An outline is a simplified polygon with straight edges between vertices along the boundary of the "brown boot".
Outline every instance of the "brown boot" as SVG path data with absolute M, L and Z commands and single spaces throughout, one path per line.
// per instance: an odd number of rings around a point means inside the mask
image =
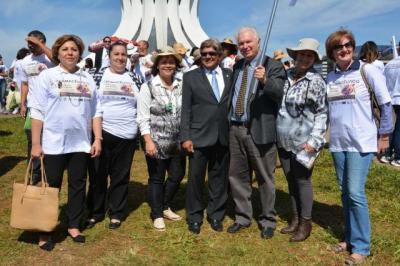
M 290 239 L 290 242 L 300 242 L 306 240 L 310 235 L 312 228 L 312 221 L 313 220 L 309 219 L 300 218 L 299 225 L 297 229 Z
M 288 225 L 288 226 L 281 229 L 280 232 L 280 233 L 285 234 L 290 234 L 295 232 L 298 226 L 299 222 L 297 213 L 294 213 L 291 221 Z

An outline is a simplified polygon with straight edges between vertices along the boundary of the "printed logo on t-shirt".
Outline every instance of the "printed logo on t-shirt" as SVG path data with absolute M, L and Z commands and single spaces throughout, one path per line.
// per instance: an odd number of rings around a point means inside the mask
M 133 97 L 135 96 L 133 86 L 133 84 L 125 82 L 104 81 L 103 81 L 100 86 L 100 90 L 102 90 L 103 94 L 103 95 L 114 96 L 116 95 L 121 96 L 126 96 Z
M 73 97 L 80 97 L 91 98 L 92 94 L 89 84 L 87 82 L 83 82 L 76 80 L 59 80 L 57 86 L 59 90 L 59 94 L 62 98 L 64 96 Z
M 350 81 L 346 80 L 342 82 L 338 82 L 338 81 L 333 84 L 328 84 L 327 92 L 328 96 L 328 101 L 330 102 L 335 101 L 350 100 L 354 100 L 356 95 L 356 89 L 357 83 L 359 83 L 360 82 L 356 80 L 352 80 Z
M 40 74 L 43 70 L 47 69 L 47 66 L 45 64 L 36 62 L 32 62 L 26 66 L 26 72 L 29 77 L 36 76 Z

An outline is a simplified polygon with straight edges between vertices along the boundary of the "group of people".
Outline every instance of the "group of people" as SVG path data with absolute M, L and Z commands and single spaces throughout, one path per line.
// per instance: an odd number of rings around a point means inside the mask
M 181 216 L 174 211 L 173 200 L 185 175 L 186 163 L 189 167 L 186 191 L 186 220 L 189 232 L 200 234 L 206 208 L 207 220 L 213 230 L 222 232 L 229 190 L 235 205 L 235 220 L 227 229 L 228 233 L 235 234 L 251 225 L 253 216 L 252 198 L 252 174 L 257 179 L 261 210 L 258 221 L 261 239 L 271 239 L 276 229 L 275 188 L 274 182 L 277 153 L 287 180 L 292 207 L 292 217 L 287 227 L 279 231 L 284 234 L 291 234 L 290 242 L 306 241 L 312 230 L 313 189 L 311 180 L 315 161 L 325 144 L 325 133 L 330 126 L 330 148 L 341 193 L 345 223 L 345 239 L 332 247 L 334 252 L 351 252 L 345 262 L 350 265 L 362 263 L 370 253 L 370 224 L 365 185 L 370 165 L 375 153 L 382 153 L 389 145 L 389 136 L 393 130 L 392 119 L 392 102 L 398 105 L 399 92 L 389 94 L 399 87 L 400 68 L 389 65 L 390 78 L 385 78 L 384 72 L 369 62 L 354 59 L 355 39 L 350 31 L 342 29 L 330 34 L 325 43 L 327 55 L 337 65 L 326 80 L 312 67 L 321 60 L 318 41 L 311 38 L 300 39 L 296 47 L 287 48 L 288 55 L 295 61 L 294 66 L 286 71 L 282 63 L 261 53 L 259 35 L 253 27 L 242 27 L 237 34 L 237 46 L 228 38 L 221 43 L 213 39 L 203 40 L 191 63 L 185 58 L 187 50 L 180 46 L 162 48 L 152 55 L 147 54 L 148 43 L 142 40 L 138 55 L 148 70 L 137 72 L 135 63 L 127 67 L 127 63 L 135 54 L 129 44 L 106 37 L 96 57 L 107 62 L 96 62 L 96 70 L 90 73 L 77 66 L 85 49 L 82 40 L 76 35 L 63 35 L 57 39 L 51 49 L 45 46 L 46 39 L 43 33 L 35 30 L 28 34 L 27 41 L 31 54 L 22 60 L 22 97 L 21 114 L 32 123 L 27 135 L 31 143 L 31 156 L 35 158 L 44 157 L 44 166 L 50 187 L 61 187 L 64 168 L 68 173 L 68 201 L 67 205 L 68 233 L 75 242 L 84 243 L 85 238 L 80 229 L 86 207 L 88 213 L 84 228 L 92 228 L 109 214 L 109 229 L 117 229 L 124 220 L 131 166 L 135 151 L 137 136 L 141 134 L 148 170 L 148 197 L 154 229 L 161 231 L 167 230 L 164 219 L 181 220 Z M 55 247 L 50 234 L 39 234 L 39 248 L 50 251 Z M 381 117 L 375 117 L 371 107 L 373 97 L 377 99 Z M 208 182 L 208 203 L 204 203 L 203 194 L 206 173 Z M 86 194 L 87 173 L 89 173 L 89 189 Z M 242 58 L 235 57 L 238 49 Z M 380 120 L 379 127 L 375 123 L 376 118 Z

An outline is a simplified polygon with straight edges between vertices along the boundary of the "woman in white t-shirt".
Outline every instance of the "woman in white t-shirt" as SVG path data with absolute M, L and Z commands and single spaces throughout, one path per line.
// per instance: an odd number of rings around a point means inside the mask
M 130 171 L 135 149 L 137 129 L 136 116 L 137 112 L 136 108 L 139 91 L 135 84 L 134 75 L 125 68 L 127 60 L 127 51 L 126 44 L 122 42 L 114 42 L 109 48 L 109 60 L 110 66 L 104 70 L 100 70 L 102 74 L 101 76 L 96 75 L 96 81 L 98 81 L 98 91 L 103 113 L 103 130 L 102 134 L 103 138 L 102 153 L 99 158 L 94 158 L 91 162 L 89 173 L 89 178 L 90 182 L 88 196 L 88 200 L 89 218 L 86 223 L 86 228 L 91 228 L 98 222 L 104 219 L 107 208 L 110 219 L 109 228 L 114 229 L 118 228 L 121 224 L 127 202 L 128 191 L 128 187 L 130 176 Z M 108 180 L 108 176 L 110 176 L 110 185 L 108 191 L 108 205 L 106 208 L 106 200 Z
M 138 104 L 138 122 L 145 144 L 145 151 L 149 177 L 149 204 L 151 208 L 151 216 L 155 230 L 165 231 L 165 225 L 163 217 L 172 220 L 179 220 L 182 218 L 171 210 L 171 203 L 185 174 L 185 164 L 186 160 L 184 154 L 181 152 L 179 139 L 181 115 L 182 93 L 182 81 L 175 75 L 182 59 L 172 48 L 167 46 L 161 50 L 162 51 L 152 57 L 154 64 L 152 68 L 153 79 L 143 84 L 141 88 Z M 168 175 L 167 179 L 164 178 L 167 173 Z
M 350 31 L 341 29 L 331 34 L 326 41 L 326 48 L 327 56 L 337 64 L 335 70 L 329 73 L 327 79 L 327 89 L 329 108 L 330 136 L 330 150 L 332 154 L 337 177 L 340 189 L 345 220 L 345 240 L 332 247 L 336 253 L 350 251 L 351 255 L 345 259 L 345 263 L 351 265 L 363 263 L 365 259 L 370 253 L 370 238 L 371 230 L 368 206 L 365 190 L 365 185 L 370 165 L 376 152 L 380 153 L 388 147 L 389 134 L 392 130 L 391 109 L 391 99 L 382 73 L 378 68 L 358 60 L 352 60 L 355 47 L 355 40 L 353 35 Z M 372 112 L 370 97 L 366 82 L 370 84 L 373 90 L 381 109 L 380 125 L 378 130 Z M 361 72 L 365 73 L 366 81 L 362 78 Z
M 89 158 L 99 156 L 101 151 L 101 112 L 94 81 L 92 77 L 77 66 L 84 49 L 84 44 L 78 36 L 72 35 L 63 35 L 56 40 L 52 48 L 54 62 L 60 64 L 56 67 L 44 70 L 38 77 L 38 81 L 32 91 L 32 99 L 29 103 L 32 121 L 32 158 L 44 157 L 44 165 L 48 181 L 50 187 L 61 187 L 64 169 L 66 168 L 68 173 L 68 200 L 67 205 L 68 233 L 74 242 L 85 243 L 85 237 L 81 234 L 79 227 L 84 210 L 87 165 Z M 49 236 L 41 234 L 39 241 L 39 245 L 41 249 L 49 251 L 55 247 Z M 94 141 L 91 145 L 92 127 L 94 134 Z M 42 138 L 40 133 L 43 129 Z
M 383 74 L 384 69 L 384 65 L 382 61 L 378 60 L 379 54 L 378 47 L 375 42 L 371 41 L 366 41 L 361 47 L 359 55 L 359 59 L 366 63 L 372 64 L 373 65 L 379 69 Z

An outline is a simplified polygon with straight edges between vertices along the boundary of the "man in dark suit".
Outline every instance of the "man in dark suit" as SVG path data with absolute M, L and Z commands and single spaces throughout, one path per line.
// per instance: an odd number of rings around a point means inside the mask
M 263 65 L 256 66 L 257 61 L 261 54 L 259 43 L 259 35 L 254 28 L 247 27 L 241 29 L 237 36 L 239 49 L 244 58 L 239 61 L 234 67 L 233 80 L 230 98 L 229 113 L 230 126 L 229 139 L 230 157 L 229 178 L 232 194 L 235 204 L 235 221 L 228 229 L 228 233 L 236 233 L 241 229 L 250 226 L 253 214 L 251 199 L 252 188 L 251 183 L 251 170 L 254 170 L 257 180 L 261 203 L 261 213 L 258 220 L 262 238 L 272 238 L 276 225 L 276 213 L 274 208 L 275 200 L 275 192 L 274 175 L 277 149 L 275 145 L 276 137 L 275 121 L 283 94 L 283 89 L 286 73 L 281 63 L 267 57 Z M 258 86 L 253 90 L 251 83 L 258 79 Z
M 222 47 L 218 41 L 210 39 L 203 42 L 200 47 L 202 66 L 184 74 L 183 79 L 181 129 L 181 141 L 183 149 L 189 154 L 189 174 L 186 195 L 186 206 L 188 229 L 195 234 L 199 234 L 203 219 L 203 190 L 205 183 L 205 175 L 208 164 L 208 184 L 209 200 L 207 210 L 207 219 L 213 230 L 220 232 L 223 228 L 222 223 L 225 213 L 228 185 L 228 165 L 229 161 L 228 138 L 229 125 L 228 114 L 229 91 L 231 87 L 231 70 L 219 68 L 220 58 L 222 54 Z
M 111 44 L 111 37 L 107 36 L 106 36 L 102 39 L 102 43 L 97 42 L 93 44 L 88 47 L 89 52 L 91 52 L 95 53 L 95 59 L 94 66 L 96 70 L 96 73 L 101 69 L 109 66 L 109 62 L 108 49 L 110 48 Z

